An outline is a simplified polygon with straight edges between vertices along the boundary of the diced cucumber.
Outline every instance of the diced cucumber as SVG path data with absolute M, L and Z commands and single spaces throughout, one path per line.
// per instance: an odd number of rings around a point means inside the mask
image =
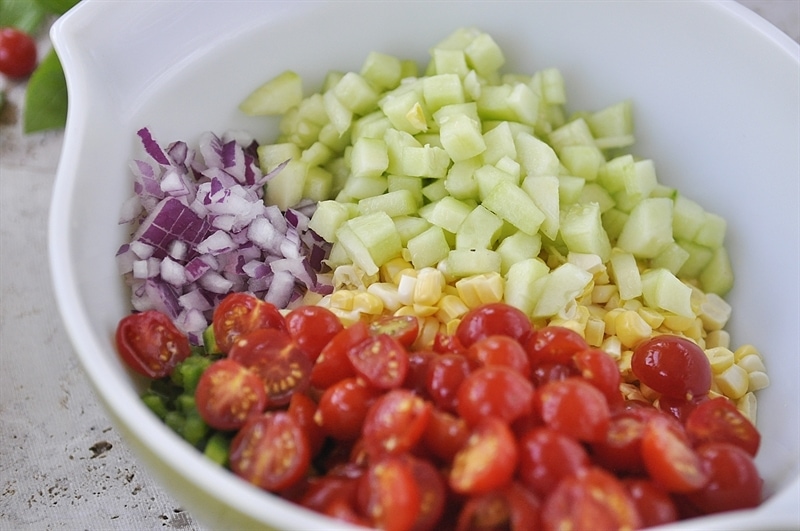
M 382 176 L 373 177 L 367 176 L 361 176 L 351 175 L 347 180 L 344 187 L 341 192 L 342 200 L 353 201 L 375 196 L 382 194 L 388 189 L 388 182 L 386 177 Z
M 508 85 L 484 85 L 476 102 L 479 116 L 482 121 L 491 120 L 504 120 L 519 121 L 516 113 L 510 106 L 510 101 L 512 90 L 512 86 Z
M 691 305 L 691 297 L 692 289 L 681 281 L 674 275 L 666 269 L 652 269 L 641 274 L 642 290 L 642 296 L 645 304 L 651 307 L 667 311 L 680 316 L 692 318 L 696 316 Z
M 446 270 L 447 274 L 455 278 L 461 278 L 476 275 L 494 272 L 500 274 L 502 260 L 499 254 L 495 251 L 488 249 L 454 249 L 449 251 L 446 261 Z
M 331 123 L 335 129 L 341 135 L 348 131 L 351 126 L 353 119 L 353 112 L 342 104 L 332 89 L 323 94 L 323 103 Z
M 625 301 L 636 299 L 642 295 L 642 282 L 638 264 L 636 259 L 632 254 L 615 249 L 611 254 L 609 262 L 609 271 L 617 286 L 620 298 Z
M 461 78 L 467 75 L 470 69 L 467 63 L 467 59 L 463 50 L 445 49 L 437 48 L 432 51 L 432 60 L 431 64 L 432 70 L 428 74 L 454 74 Z
M 605 162 L 605 158 L 600 149 L 592 145 L 574 145 L 572 146 L 564 146 L 559 153 L 560 159 L 562 163 L 571 175 L 584 178 L 588 181 L 593 181 L 597 179 L 599 169 Z
M 579 202 L 583 187 L 585 186 L 586 182 L 584 178 L 568 175 L 558 175 L 559 183 L 559 202 L 561 206 L 567 206 L 577 202 Z
M 382 175 L 389 165 L 388 149 L 384 140 L 377 138 L 358 138 L 353 144 L 350 156 L 350 164 L 353 177 L 370 177 L 374 178 Z
M 726 295 L 733 287 L 734 277 L 733 271 L 727 249 L 724 247 L 718 247 L 713 252 L 712 258 L 700 274 L 699 279 L 704 290 L 708 293 L 714 293 L 722 297 Z
M 625 100 L 590 114 L 586 118 L 588 124 L 595 138 L 612 137 L 624 137 L 633 135 L 633 117 L 632 104 L 630 100 Z
M 302 197 L 316 202 L 326 200 L 331 198 L 331 192 L 333 185 L 333 175 L 322 167 L 309 164 L 308 170 L 302 193 Z
M 259 166 L 263 173 L 268 173 L 273 170 L 278 166 L 291 159 L 301 159 L 302 152 L 296 144 L 285 142 L 287 143 L 265 144 L 260 145 L 257 149 L 257 153 L 259 161 Z
M 365 245 L 358 237 L 352 229 L 347 223 L 343 223 L 337 230 L 335 236 L 340 248 L 344 250 L 352 263 L 362 270 L 366 275 L 374 275 L 378 273 L 379 268 L 371 256 L 369 251 Z
M 560 227 L 560 235 L 570 252 L 594 254 L 599 256 L 605 263 L 611 256 L 611 245 L 607 234 L 602 224 L 600 208 L 596 202 L 585 204 L 574 204 L 565 211 Z
M 521 188 L 508 181 L 500 181 L 489 193 L 482 202 L 485 207 L 520 230 L 532 235 L 537 233 L 544 220 L 545 216 L 528 194 Z
M 486 164 L 493 165 L 505 157 L 509 157 L 512 159 L 517 159 L 517 151 L 512 130 L 508 121 L 503 121 L 483 134 L 486 149 L 483 153 L 483 159 Z
M 410 215 L 416 213 L 419 207 L 417 202 L 412 192 L 406 189 L 402 189 L 362 199 L 358 201 L 358 210 L 361 215 L 369 214 L 377 212 L 383 212 L 392 217 Z
M 677 240 L 678 245 L 688 253 L 688 256 L 676 275 L 682 278 L 693 279 L 697 279 L 701 273 L 711 261 L 715 252 L 708 248 L 687 240 Z
M 421 83 L 403 85 L 382 97 L 379 102 L 381 109 L 395 128 L 410 134 L 415 134 L 427 130 L 431 118 L 424 101 Z
M 402 190 L 406 190 L 410 192 L 415 202 L 420 207 L 423 203 L 423 196 L 422 192 L 423 184 L 423 180 L 419 178 L 402 175 L 387 175 L 387 188 L 388 192 L 392 192 Z
M 532 314 L 533 318 L 553 317 L 566 307 L 568 303 L 580 295 L 592 279 L 592 274 L 571 263 L 567 262 L 553 269 L 546 277 Z
M 304 187 L 309 168 L 308 164 L 297 159 L 293 159 L 288 161 L 286 165 L 277 172 L 265 185 L 265 200 L 268 205 L 275 205 L 283 211 L 299 203 L 303 196 Z
M 542 242 L 540 234 L 532 235 L 520 231 L 516 231 L 502 239 L 496 249 L 501 256 L 501 273 L 505 275 L 509 270 L 513 264 L 530 258 L 534 258 L 538 256 L 541 250 Z
M 612 242 L 617 241 L 629 217 L 629 214 L 616 208 L 611 208 L 603 213 L 602 216 L 603 225 L 609 237 Z
M 598 174 L 598 181 L 611 195 L 626 189 L 626 182 L 631 182 L 635 180 L 635 162 L 632 155 L 627 154 L 613 158 L 600 167 Z
M 295 72 L 287 70 L 266 82 L 254 91 L 239 104 L 239 109 L 246 114 L 253 116 L 270 115 L 280 115 L 285 113 L 291 108 L 300 104 L 303 98 L 302 78 Z
M 388 128 L 384 134 L 384 140 L 387 146 L 388 160 L 388 166 L 386 171 L 391 174 L 403 174 L 403 151 L 405 147 L 421 147 L 422 145 L 417 141 L 413 135 L 405 131 L 393 128 Z
M 519 182 L 518 177 L 502 170 L 493 165 L 484 165 L 474 171 L 474 179 L 477 185 L 478 191 L 477 198 L 483 202 L 489 194 L 499 183 L 504 181 L 516 186 Z
M 676 242 L 672 242 L 665 247 L 659 254 L 652 259 L 650 263 L 653 268 L 663 268 L 668 270 L 675 275 L 679 273 L 686 262 L 689 258 L 689 252 L 687 251 Z
M 540 228 L 541 233 L 551 240 L 555 239 L 558 233 L 560 226 L 560 212 L 559 179 L 554 176 L 528 176 L 523 181 L 521 185 L 522 189 L 531 197 L 536 205 L 545 216 Z
M 319 166 L 323 165 L 329 161 L 334 157 L 334 152 L 331 147 L 319 141 L 317 141 L 301 152 L 300 159 L 312 166 Z
M 450 196 L 447 196 L 439 200 L 428 204 L 419 209 L 419 215 L 430 223 L 434 225 L 438 226 L 451 233 L 455 233 L 472 210 L 472 208 L 467 204 Z
M 693 241 L 696 235 L 705 221 L 705 210 L 696 202 L 679 193 L 675 198 L 673 204 L 673 232 L 676 239 Z
M 351 140 L 354 142 L 363 137 L 372 138 L 379 138 L 383 139 L 385 134 L 386 130 L 393 127 L 393 125 L 387 116 L 380 110 L 378 110 L 358 118 L 352 123 L 351 132 Z
M 519 161 L 526 176 L 555 176 L 559 175 L 561 165 L 555 150 L 549 145 L 531 134 L 520 132 L 515 138 L 515 144 Z
M 483 248 L 492 249 L 499 238 L 503 225 L 503 221 L 485 207 L 478 205 L 466 216 L 456 232 L 455 249 L 472 249 Z
M 477 199 L 479 194 L 478 191 L 478 184 L 475 178 L 475 171 L 483 165 L 480 156 L 476 157 L 453 163 L 450 167 L 444 182 L 446 189 L 450 195 L 457 199 Z
M 527 315 L 532 315 L 544 283 L 540 280 L 546 278 L 550 270 L 548 266 L 541 260 L 537 258 L 528 258 L 514 262 L 509 268 L 505 276 L 504 302 L 519 309 Z
M 488 77 L 496 73 L 505 62 L 505 57 L 500 47 L 488 33 L 480 32 L 475 37 L 464 49 L 464 53 L 467 59 L 468 64 L 480 75 L 484 77 Z
M 714 213 L 706 212 L 704 216 L 703 222 L 693 240 L 697 244 L 714 249 L 722 248 L 727 228 L 727 223 L 724 218 Z
M 332 243 L 336 241 L 336 232 L 341 225 L 350 218 L 350 211 L 346 205 L 332 200 L 325 200 L 317 203 L 317 207 L 308 224 L 309 228 L 315 232 L 325 240 Z
M 385 212 L 374 212 L 369 214 L 358 216 L 347 221 L 345 225 L 349 226 L 355 235 L 363 242 L 375 264 L 379 267 L 391 259 L 400 255 L 402 248 L 400 237 L 393 221 Z
M 432 226 L 431 224 L 423 218 L 416 216 L 398 216 L 393 218 L 397 231 L 400 236 L 402 245 L 406 247 L 409 240 L 414 237 L 420 234 Z
M 400 59 L 394 56 L 376 51 L 372 51 L 367 56 L 361 68 L 360 75 L 374 86 L 378 90 L 387 90 L 395 88 L 400 83 L 402 74 L 402 64 Z
M 409 176 L 431 178 L 444 178 L 447 174 L 448 169 L 451 162 L 450 158 L 445 150 L 439 147 L 425 145 L 420 147 L 412 146 L 404 146 L 402 153 L 402 173 Z
M 582 204 L 592 203 L 597 203 L 599 206 L 601 214 L 609 210 L 615 206 L 614 198 L 601 186 L 595 182 L 589 182 L 585 184 L 581 190 L 578 202 Z
M 633 210 L 624 225 L 617 241 L 618 246 L 640 258 L 652 258 L 658 255 L 667 245 L 673 241 L 672 230 L 672 200 L 665 198 L 647 198 L 639 202 Z
M 455 115 L 449 117 L 440 124 L 440 134 L 441 144 L 451 159 L 455 162 L 466 160 L 482 153 L 487 148 L 481 131 L 480 122 L 465 115 Z M 446 109 L 453 106 L 447 106 L 440 109 L 439 113 Z
M 596 145 L 590 129 L 584 118 L 578 118 L 561 126 L 550 133 L 549 138 L 550 144 L 556 152 L 560 152 L 565 146 L 586 145 Z
M 429 202 L 435 202 L 449 196 L 443 179 L 437 179 L 433 180 L 422 188 L 423 199 Z
M 379 94 L 366 79 L 356 72 L 346 72 L 333 89 L 333 93 L 342 105 L 354 114 L 359 115 L 363 115 L 374 110 L 378 104 Z
M 411 257 L 411 263 L 416 269 L 420 269 L 424 267 L 435 266 L 441 261 L 447 258 L 450 251 L 450 247 L 445 237 L 445 232 L 439 227 L 434 225 L 408 240 L 406 245 Z
M 453 73 L 443 73 L 424 78 L 422 84 L 422 89 L 424 101 L 429 111 L 434 113 L 444 106 L 448 105 L 464 103 L 466 101 L 463 86 L 461 80 L 457 74 Z
M 521 175 L 522 173 L 520 164 L 515 160 L 507 156 L 504 156 L 499 160 L 495 163 L 495 167 L 503 172 L 507 173 L 513 177 L 513 182 L 520 183 Z

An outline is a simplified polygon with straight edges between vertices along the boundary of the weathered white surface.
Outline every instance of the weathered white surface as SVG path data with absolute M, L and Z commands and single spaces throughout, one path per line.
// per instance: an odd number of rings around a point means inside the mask
M 52 185 L 63 136 L 58 132 L 23 136 L 19 120 L 25 87 L 0 78 L 0 88 L 6 90 L 9 103 L 0 116 L 0 531 L 63 530 L 203 529 L 143 470 L 121 440 L 97 402 L 69 345 L 55 306 L 49 280 L 46 250 L 46 225 Z M 786 32 L 792 39 L 800 41 L 800 0 L 745 0 L 741 2 Z M 42 35 L 42 50 L 48 47 L 46 35 Z

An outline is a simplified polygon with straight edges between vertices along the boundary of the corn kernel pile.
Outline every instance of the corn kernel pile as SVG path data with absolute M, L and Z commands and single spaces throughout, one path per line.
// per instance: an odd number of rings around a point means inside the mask
M 594 276 L 585 291 L 554 317 L 533 322 L 536 327 L 555 325 L 569 328 L 582 335 L 590 346 L 601 348 L 616 359 L 623 378 L 623 390 L 628 397 L 658 401 L 658 394 L 637 382 L 631 371 L 631 359 L 635 345 L 644 340 L 659 334 L 673 334 L 688 338 L 703 348 L 709 360 L 713 374 L 711 396 L 724 396 L 734 401 L 741 412 L 755 423 L 757 410 L 755 392 L 768 386 L 769 380 L 761 353 L 753 345 L 745 344 L 733 349 L 729 333 L 724 329 L 732 311 L 727 302 L 716 294 L 707 294 L 692 285 L 692 307 L 697 317 L 690 318 L 667 313 L 644 305 L 639 299 L 622 300 L 603 263 L 590 263 L 588 271 Z M 489 303 L 504 302 L 504 277 L 498 273 L 481 274 L 457 279 L 448 278 L 439 268 L 427 267 L 418 270 L 406 259 L 399 257 L 384 264 L 376 276 L 367 276 L 355 266 L 338 266 L 333 273 L 334 293 L 317 299 L 305 301 L 329 308 L 346 326 L 360 320 L 369 321 L 385 315 L 414 315 L 420 319 L 420 331 L 415 348 L 430 347 L 437 333 L 453 334 L 462 318 L 470 309 Z

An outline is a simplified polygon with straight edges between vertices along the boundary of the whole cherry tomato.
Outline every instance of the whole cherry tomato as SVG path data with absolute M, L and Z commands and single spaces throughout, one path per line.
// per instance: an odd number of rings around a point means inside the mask
M 21 78 L 29 76 L 36 69 L 37 59 L 37 52 L 36 43 L 30 35 L 18 29 L 10 27 L 0 28 L 0 72 L 11 78 Z
M 653 337 L 636 346 L 631 359 L 631 370 L 640 381 L 652 389 L 666 396 L 687 400 L 707 394 L 711 388 L 712 374 L 708 358 L 700 347 L 690 340 L 679 336 L 665 334 Z
M 575 354 L 590 347 L 580 334 L 569 328 L 558 326 L 547 326 L 534 332 L 525 344 L 530 363 L 533 368 L 554 364 L 571 366 Z
M 170 374 L 176 365 L 191 355 L 190 345 L 187 336 L 180 332 L 170 319 L 164 314 L 155 310 L 149 310 L 144 312 L 131 314 L 123 318 L 118 324 L 116 331 L 115 340 L 118 352 L 123 360 L 131 369 L 144 376 L 155 379 L 164 377 Z
M 481 339 L 473 343 L 466 351 L 466 357 L 474 366 L 505 366 L 513 369 L 528 379 L 530 375 L 530 366 L 526 352 L 520 343 L 511 337 L 502 335 L 492 335 Z
M 504 335 L 509 336 L 521 342 L 526 340 L 532 329 L 530 318 L 516 307 L 503 303 L 490 303 L 475 308 L 465 314 L 458 326 L 455 334 L 463 347 L 467 348 L 479 339 L 492 335 Z

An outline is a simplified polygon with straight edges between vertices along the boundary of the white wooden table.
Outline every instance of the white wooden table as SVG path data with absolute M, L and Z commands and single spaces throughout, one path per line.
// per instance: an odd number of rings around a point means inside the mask
M 20 107 L 24 94 L 25 85 L 12 83 L 0 76 L 0 88 L 5 88 L 10 102 L 0 116 L 0 531 L 51 530 L 141 530 L 164 529 L 195 530 L 204 529 L 157 484 L 126 447 L 98 403 L 70 346 L 55 306 L 49 278 L 46 244 L 46 226 L 52 186 L 63 136 L 59 131 L 26 136 L 21 133 Z M 800 42 L 800 0 L 742 0 L 744 4 Z M 42 51 L 49 47 L 46 33 L 40 36 Z

